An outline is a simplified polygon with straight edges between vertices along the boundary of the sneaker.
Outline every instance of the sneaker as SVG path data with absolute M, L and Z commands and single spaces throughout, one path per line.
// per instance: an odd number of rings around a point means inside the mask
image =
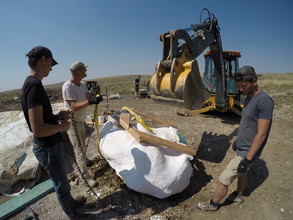
M 233 203 L 240 204 L 244 202 L 243 196 L 240 194 L 239 194 L 235 191 L 233 192 L 228 196 L 226 200 L 229 202 Z
M 196 208 L 203 211 L 217 211 L 219 209 L 219 205 L 213 205 L 212 206 L 211 201 L 207 201 L 209 202 L 199 202 L 196 204 Z
M 77 207 L 79 207 L 84 204 L 87 200 L 87 198 L 83 196 L 76 196 L 78 197 L 74 198 L 75 203 Z

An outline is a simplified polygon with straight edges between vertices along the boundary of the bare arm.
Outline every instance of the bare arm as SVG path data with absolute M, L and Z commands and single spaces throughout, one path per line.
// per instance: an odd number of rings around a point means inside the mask
M 252 160 L 254 157 L 256 153 L 257 153 L 266 137 L 268 131 L 271 123 L 271 120 L 267 119 L 258 119 L 258 131 L 253 141 L 250 149 L 246 156 L 246 157 L 248 160 Z
M 89 106 L 90 105 L 88 101 L 93 97 L 88 91 L 86 94 L 87 101 L 81 102 L 77 102 L 74 100 L 66 100 L 67 104 L 68 103 L 71 110 L 72 111 L 74 112 L 79 111 Z
M 77 102 L 74 100 L 67 100 L 65 101 L 69 104 L 70 110 L 74 112 L 79 111 L 89 106 L 90 104 L 89 105 L 88 101 L 81 102 Z
M 42 105 L 38 105 L 38 106 L 32 108 L 28 110 L 29 115 L 30 123 L 32 131 L 35 137 L 43 137 L 50 136 L 62 131 L 67 131 L 69 128 L 70 127 L 70 123 L 69 122 L 65 120 L 63 121 L 59 124 L 53 125 L 55 124 L 48 124 L 44 123 L 43 118 L 43 107 Z

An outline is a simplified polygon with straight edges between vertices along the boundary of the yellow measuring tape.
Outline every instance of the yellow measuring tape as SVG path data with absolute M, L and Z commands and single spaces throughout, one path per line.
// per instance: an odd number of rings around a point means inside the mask
M 129 114 L 133 116 L 138 122 L 139 123 L 147 130 L 152 133 L 153 133 L 153 130 L 145 124 L 141 117 L 129 109 L 129 108 L 125 106 L 121 109 L 123 109 L 129 112 Z

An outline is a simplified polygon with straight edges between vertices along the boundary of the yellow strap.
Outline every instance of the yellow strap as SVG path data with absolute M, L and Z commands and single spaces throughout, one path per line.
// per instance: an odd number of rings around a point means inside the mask
M 94 117 L 94 121 L 97 132 L 97 148 L 99 153 L 101 154 L 100 149 L 100 138 L 99 131 L 98 116 L 98 104 L 95 105 Z
M 135 116 L 135 118 L 138 122 L 139 123 L 147 130 L 152 133 L 153 133 L 153 130 L 145 124 L 141 117 L 129 109 L 129 108 L 125 106 L 121 109 L 123 109 L 129 112 L 129 114 L 131 114 L 134 118 Z

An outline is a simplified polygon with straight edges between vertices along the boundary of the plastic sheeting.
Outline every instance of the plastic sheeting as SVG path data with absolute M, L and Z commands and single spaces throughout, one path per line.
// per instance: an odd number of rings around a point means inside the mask
M 26 189 L 32 187 L 39 178 L 40 176 L 39 168 L 39 164 L 32 151 L 33 141 L 32 133 L 29 130 L 22 111 L 10 111 L 6 112 L 0 112 L 0 193 L 4 195 L 9 195 L 14 196 L 20 193 Z M 52 105 L 56 112 L 63 108 L 63 102 L 58 104 Z
M 109 164 L 124 181 L 128 187 L 138 192 L 144 193 L 161 199 L 165 198 L 182 191 L 189 185 L 192 172 L 192 167 L 190 161 L 193 157 L 162 146 L 156 146 L 150 143 L 139 143 L 126 131 L 120 127 L 116 126 L 118 122 L 108 121 L 101 130 L 100 137 L 100 151 Z M 170 127 L 163 127 L 161 128 L 152 128 L 156 136 L 172 141 L 178 141 L 177 129 Z M 149 132 L 140 125 L 139 123 L 134 126 L 140 131 Z

